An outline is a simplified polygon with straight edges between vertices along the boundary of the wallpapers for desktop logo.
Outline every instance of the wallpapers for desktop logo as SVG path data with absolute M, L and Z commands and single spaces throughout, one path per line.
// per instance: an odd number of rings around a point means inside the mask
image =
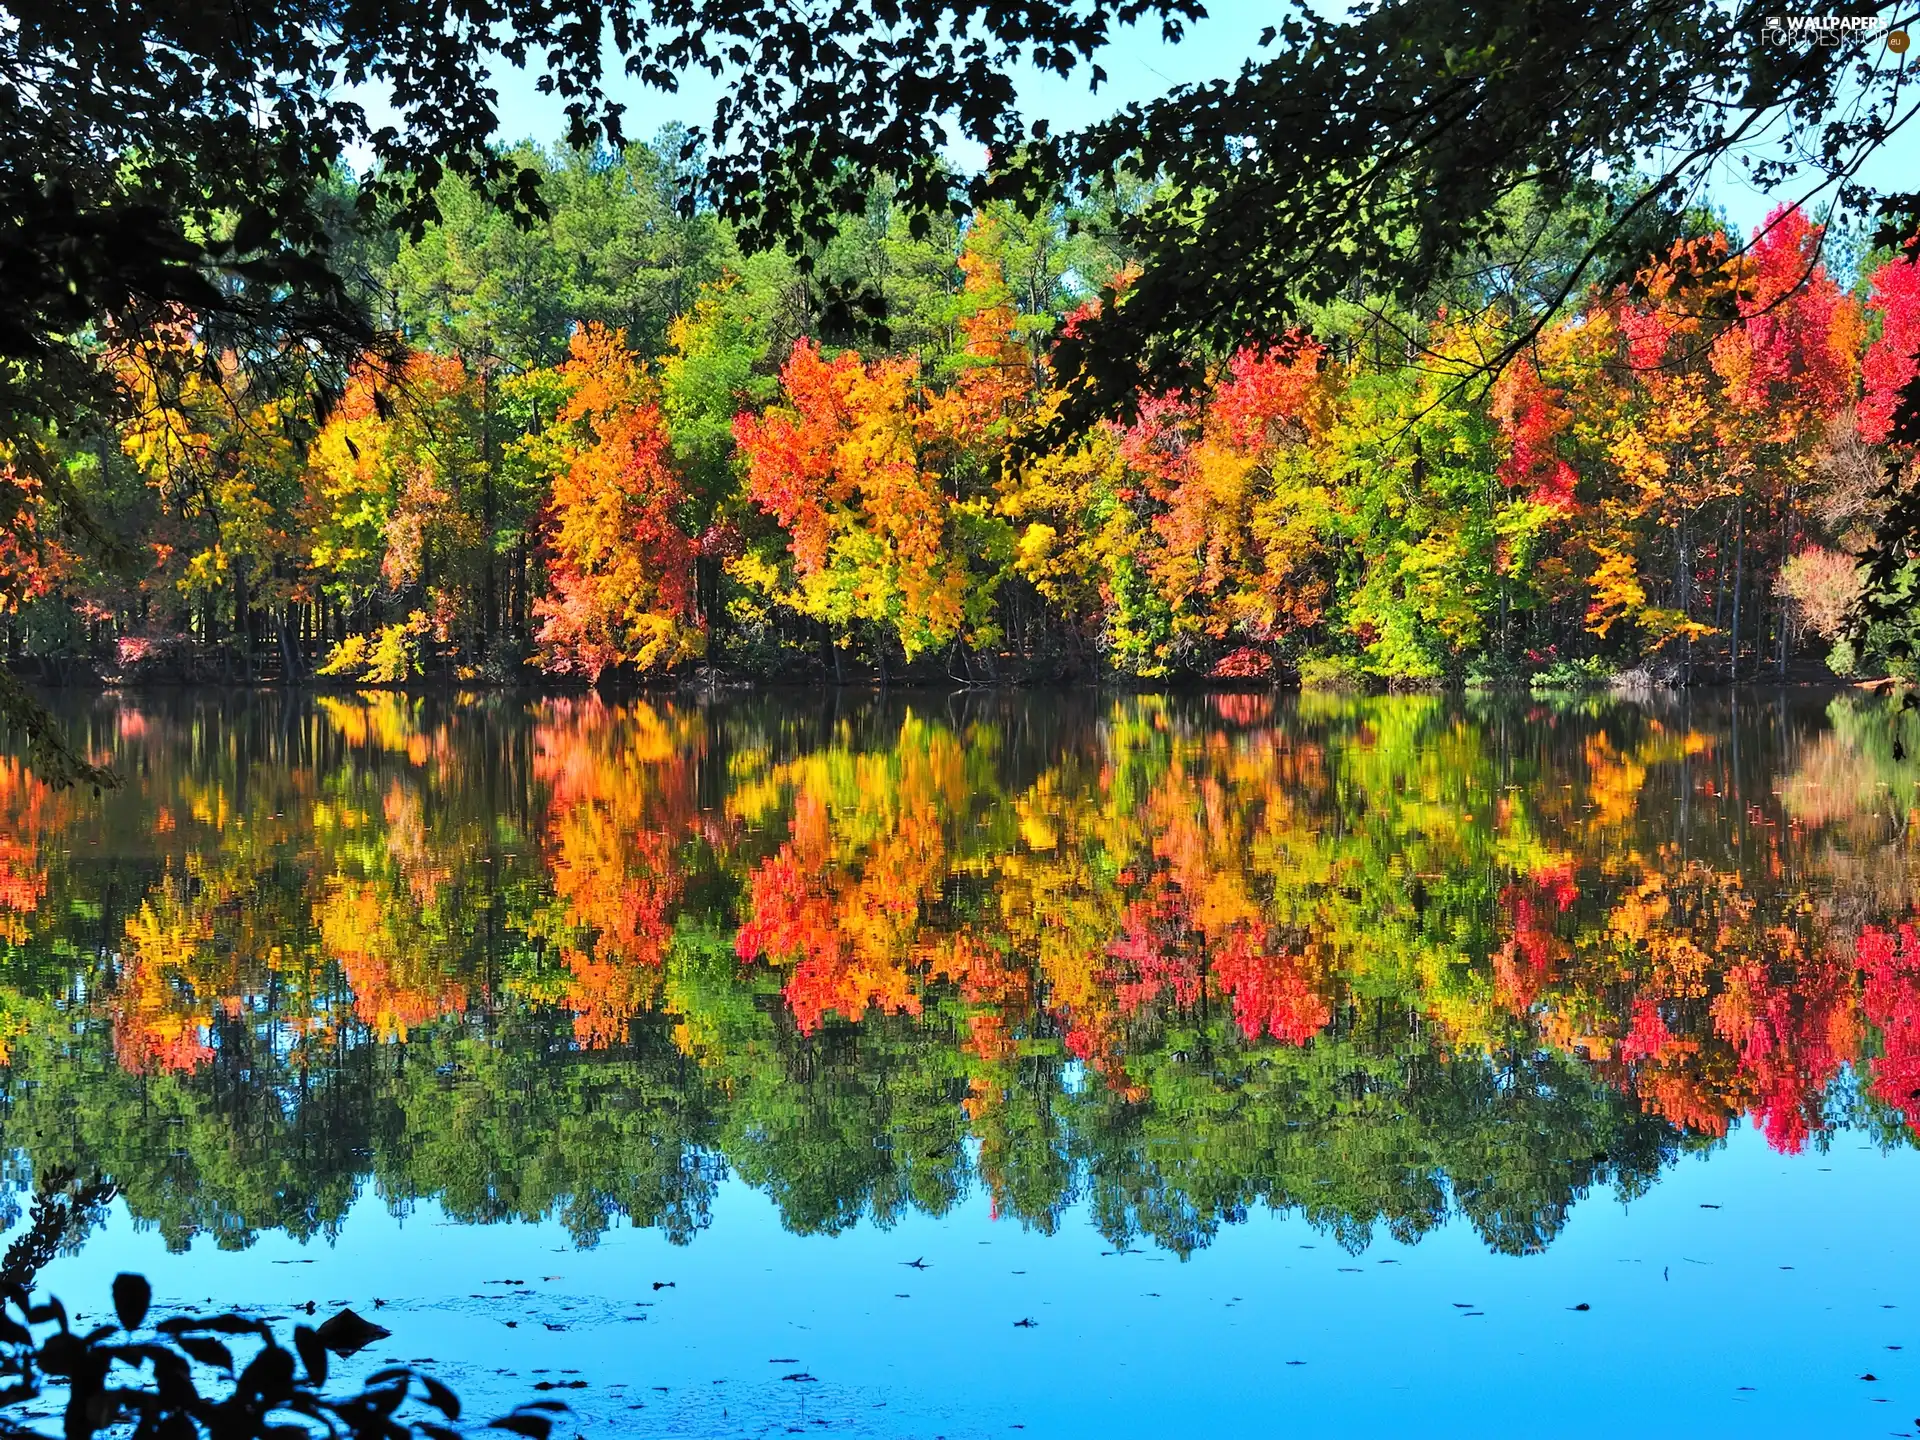
M 1801 14 L 1797 15 L 1771 15 L 1765 18 L 1764 27 L 1767 41 L 1777 44 L 1789 43 L 1835 45 L 1867 39 L 1882 29 L 1882 22 L 1874 16 Z M 1909 37 L 1904 29 L 1890 29 L 1885 32 L 1887 48 L 1896 54 L 1904 54 L 1909 44 Z

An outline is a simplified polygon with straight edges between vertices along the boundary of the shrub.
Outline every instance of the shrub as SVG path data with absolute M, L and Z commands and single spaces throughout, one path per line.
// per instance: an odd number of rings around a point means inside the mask
M 1299 681 L 1304 690 L 1354 690 L 1364 688 L 1366 677 L 1357 660 L 1345 656 L 1310 656 L 1302 659 L 1299 666 Z
M 1536 693 L 1585 690 L 1604 686 L 1613 676 L 1613 666 L 1597 656 L 1570 660 L 1556 660 L 1544 666 L 1530 678 L 1529 688 Z
M 1853 556 L 1811 545 L 1786 560 L 1775 582 L 1776 592 L 1792 601 L 1801 624 L 1823 639 L 1831 641 L 1840 635 L 1848 611 L 1862 589 L 1861 565 Z

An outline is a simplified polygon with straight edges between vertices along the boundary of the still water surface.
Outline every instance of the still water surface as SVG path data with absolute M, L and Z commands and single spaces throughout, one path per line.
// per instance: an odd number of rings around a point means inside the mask
M 1558 705 L 1428 698 L 778 697 L 723 703 L 366 697 L 104 697 L 68 719 L 128 780 L 106 798 L 52 793 L 0 760 L 0 1118 L 13 1227 L 47 1176 L 110 1181 L 116 1195 L 39 1282 L 97 1314 L 115 1271 L 147 1272 L 165 1305 L 358 1308 L 395 1331 L 346 1370 L 426 1358 L 482 1412 L 557 1393 L 588 1435 L 1131 1436 L 1543 1429 L 1547 1433 L 1878 1435 L 1920 1432 L 1920 1265 L 1912 1239 L 1920 1156 L 1919 774 L 1877 702 L 1764 696 Z

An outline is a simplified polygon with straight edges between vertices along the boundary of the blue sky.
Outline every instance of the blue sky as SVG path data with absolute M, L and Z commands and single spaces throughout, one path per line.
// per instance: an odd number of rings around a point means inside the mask
M 1208 0 L 1209 19 L 1188 28 L 1186 37 L 1177 45 L 1163 42 L 1157 21 L 1136 27 L 1117 27 L 1115 40 L 1099 59 L 1110 77 L 1094 94 L 1083 71 L 1068 79 L 1033 71 L 1022 77 L 1021 98 L 1029 114 L 1049 116 L 1056 130 L 1076 127 L 1104 118 L 1125 104 L 1155 97 L 1176 84 L 1206 81 L 1232 72 L 1256 53 L 1259 33 L 1288 13 L 1288 7 L 1271 0 Z M 703 75 L 692 75 L 679 93 L 670 95 L 632 83 L 614 85 L 616 97 L 628 106 L 626 128 L 631 135 L 646 138 L 668 123 L 703 124 L 710 119 L 720 88 Z M 536 93 L 533 75 L 508 69 L 495 72 L 503 139 L 552 140 L 563 128 L 563 109 L 559 100 Z M 968 159 L 956 149 L 955 160 Z
M 1028 115 L 1048 117 L 1057 131 L 1100 120 L 1127 103 L 1149 99 L 1178 84 L 1199 82 L 1231 74 L 1257 53 L 1260 31 L 1283 18 L 1290 8 L 1273 0 L 1208 0 L 1209 19 L 1189 27 L 1184 40 L 1172 45 L 1162 40 L 1157 23 L 1121 28 L 1101 59 L 1109 78 L 1097 93 L 1090 91 L 1084 72 L 1068 79 L 1033 71 L 1020 78 L 1020 94 Z M 666 94 L 631 83 L 616 87 L 616 96 L 627 105 L 627 133 L 645 139 L 673 121 L 699 126 L 710 120 L 720 87 L 703 75 L 695 75 L 678 94 Z M 499 93 L 500 139 L 552 141 L 564 128 L 559 101 L 536 93 L 533 75 L 505 68 L 492 76 Z M 1911 190 L 1920 184 L 1920 132 L 1910 126 L 1876 157 L 1862 177 L 1884 190 Z M 1730 166 L 1710 185 L 1709 198 L 1744 232 L 1751 232 L 1771 206 L 1771 197 L 1754 192 Z M 971 146 L 954 146 L 949 153 L 956 163 L 972 169 L 984 158 Z

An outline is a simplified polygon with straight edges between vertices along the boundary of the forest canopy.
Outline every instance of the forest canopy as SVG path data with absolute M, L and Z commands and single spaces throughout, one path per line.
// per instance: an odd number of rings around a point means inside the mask
M 671 136 L 617 153 L 517 148 L 510 163 L 539 175 L 546 217 L 526 228 L 450 178 L 418 240 L 353 236 L 355 290 L 394 349 L 353 363 L 329 406 L 184 326 L 111 352 L 129 412 L 67 444 L 64 476 L 135 566 L 118 568 L 53 532 L 32 532 L 10 553 L 21 602 L 6 620 L 12 657 L 48 671 L 77 656 L 127 678 L 333 678 L 357 682 L 651 679 L 699 669 L 773 678 L 1095 679 L 1580 685 L 1637 666 L 1670 678 L 1745 679 L 1827 659 L 1842 674 L 1900 663 L 1881 633 L 1848 633 L 1889 464 L 1905 464 L 1893 417 L 1914 369 L 1920 266 L 1892 249 L 1859 253 L 1853 276 L 1827 273 L 1821 227 L 1789 205 L 1744 237 L 1697 210 L 1684 236 L 1613 287 L 1587 286 L 1488 387 L 1464 383 L 1499 348 L 1528 293 L 1558 285 L 1618 195 L 1591 183 L 1571 206 L 1526 189 L 1507 202 L 1514 239 L 1482 276 L 1458 278 L 1412 305 L 1329 301 L 1274 346 L 1240 345 L 1212 361 L 1201 381 L 1030 457 L 1017 446 L 1066 404 L 1057 346 L 1139 281 L 1139 258 L 1105 216 L 1143 203 L 1144 181 L 1033 217 L 1001 201 L 917 237 L 911 210 L 880 186 L 804 269 L 783 253 L 747 254 L 722 216 L 677 213 Z M 869 286 L 886 300 L 888 341 L 836 344 L 823 327 L 823 289 Z

